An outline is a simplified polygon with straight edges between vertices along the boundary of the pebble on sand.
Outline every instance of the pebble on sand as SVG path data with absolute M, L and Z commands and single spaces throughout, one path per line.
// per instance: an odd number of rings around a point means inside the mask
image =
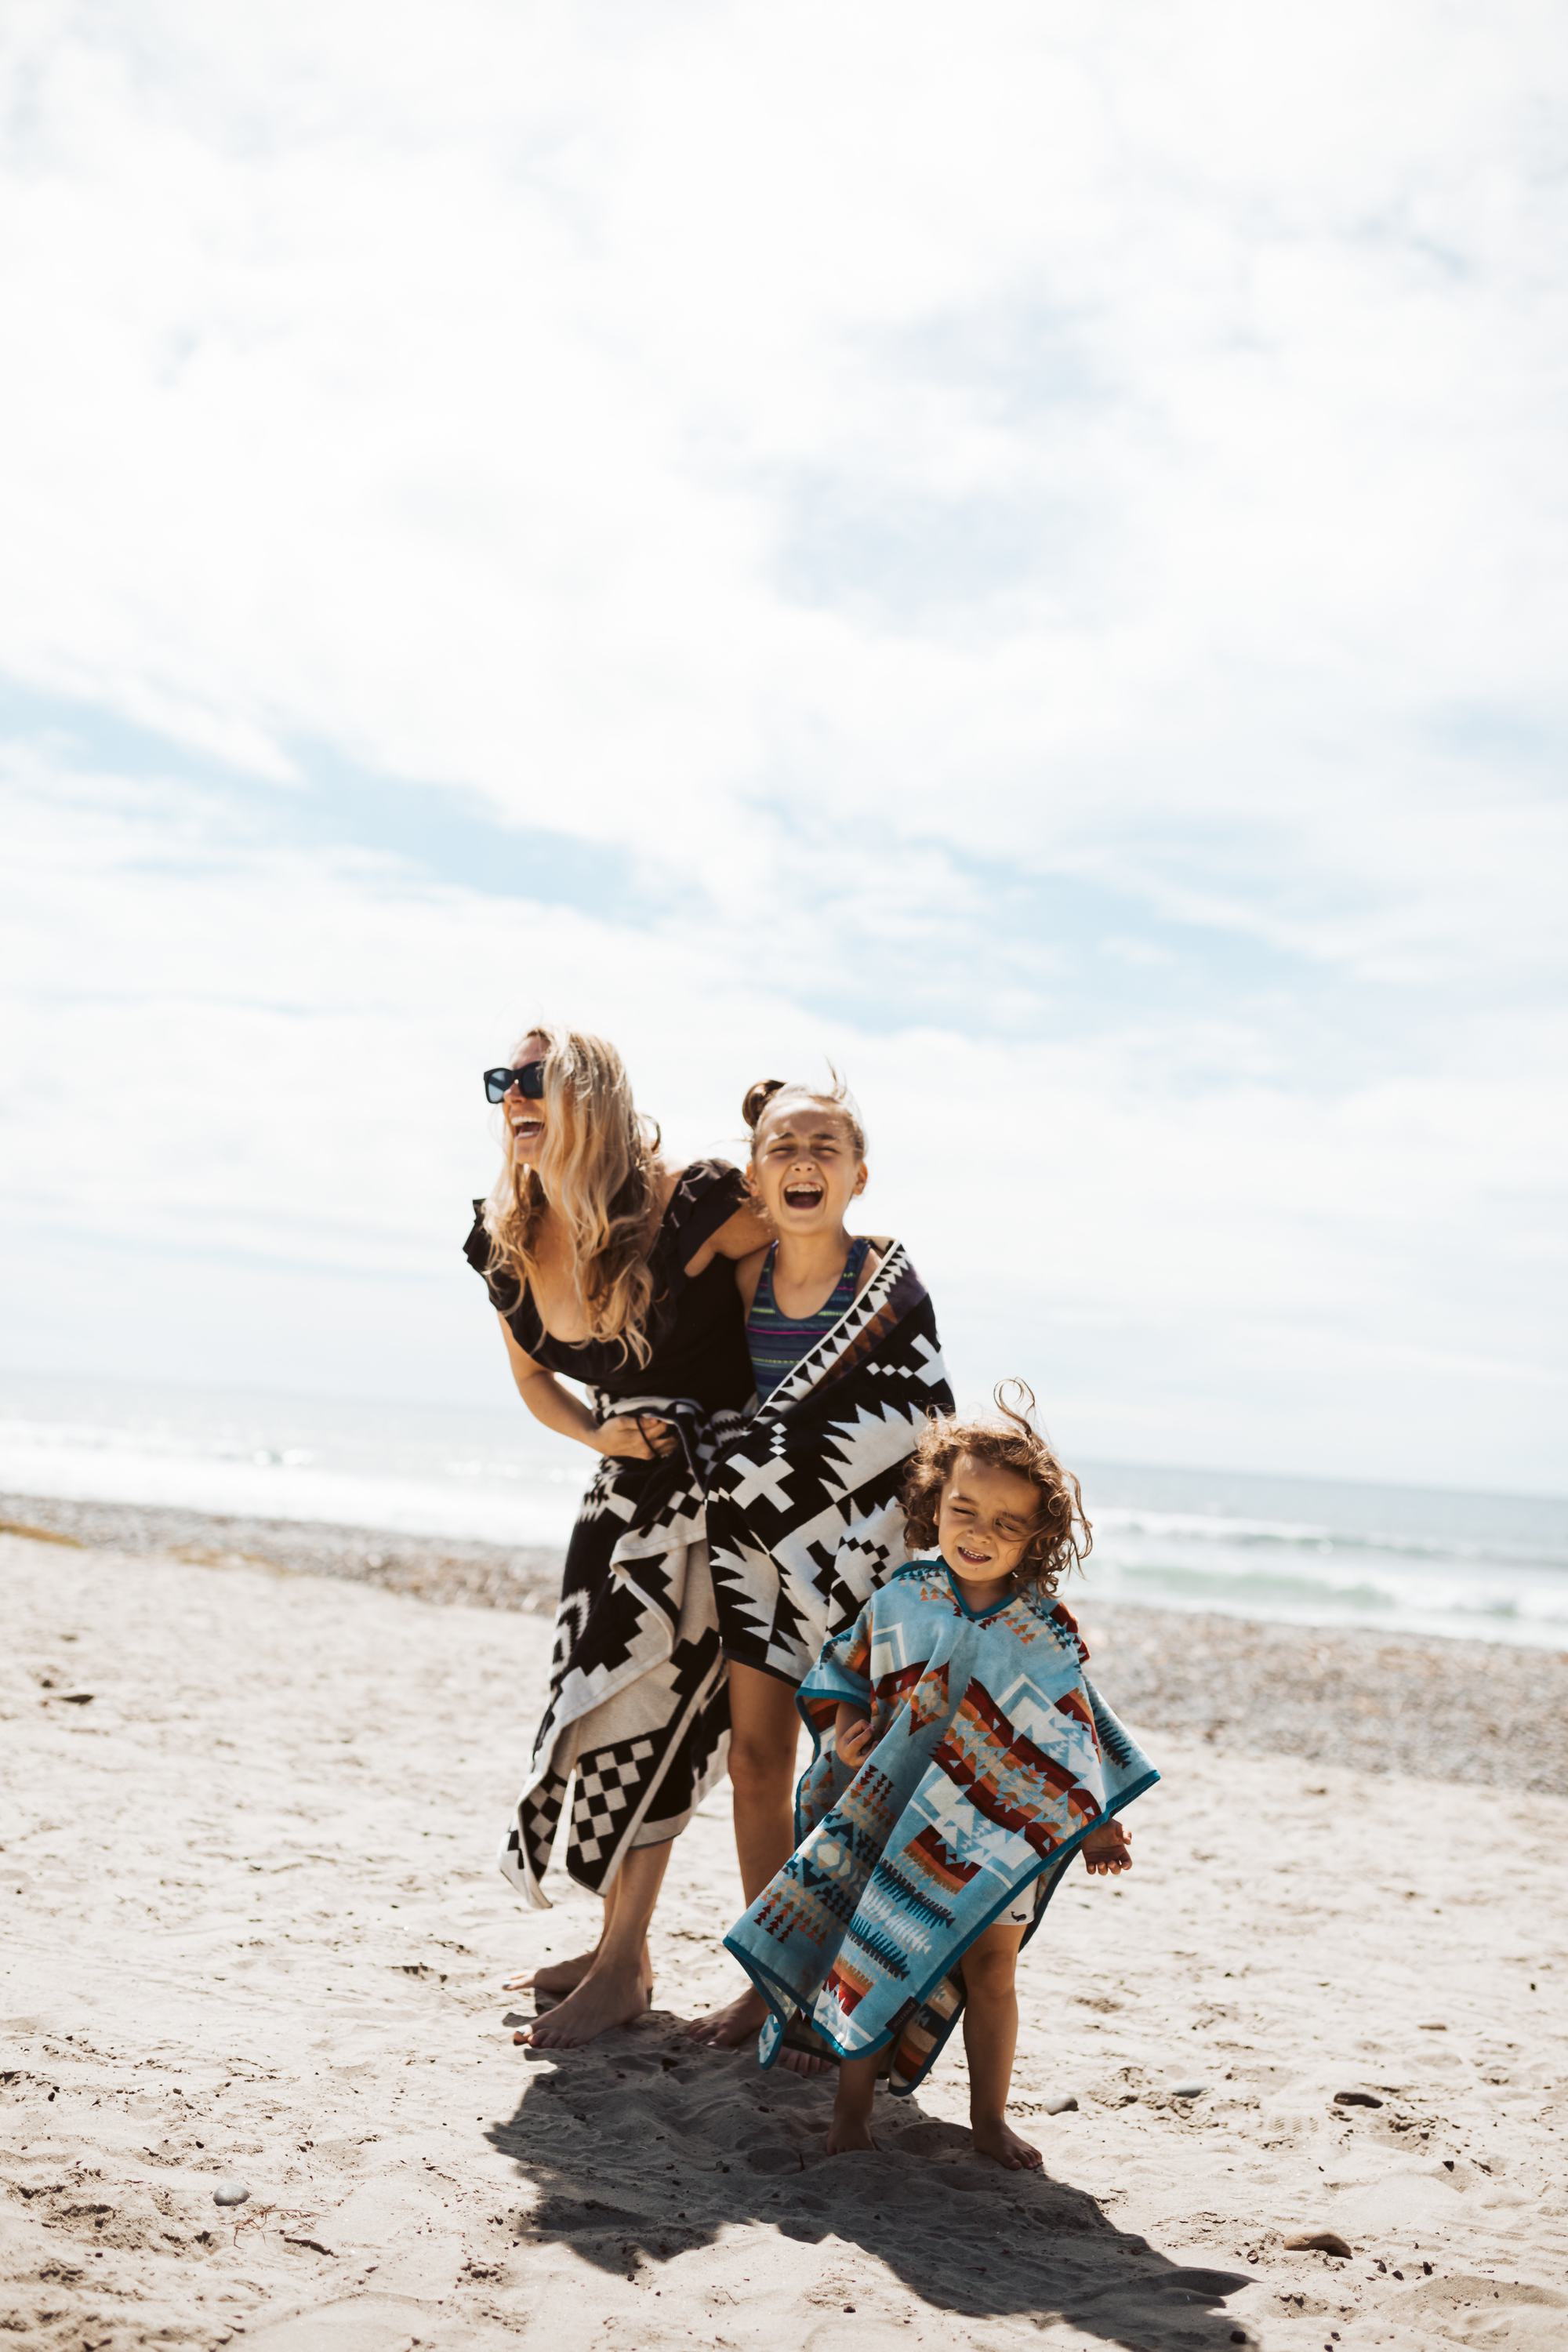
M 1343 2105 L 1363 2106 L 1373 2109 L 1380 2108 L 1384 2103 L 1381 2097 L 1367 2092 L 1351 2089 L 1337 2091 L 1333 2095 L 1334 2103 Z
M 1054 2116 L 1068 2112 L 1079 2111 L 1079 2101 L 1076 2095 L 1067 2094 L 1046 2100 L 1044 2111 L 1047 2116 Z
M 237 2206 L 247 2201 L 250 2194 L 247 2185 L 237 2179 L 227 2179 L 220 2183 L 213 2193 L 214 2202 L 220 2206 Z
M 1205 2095 L 1208 2087 L 1206 2084 L 1200 2082 L 1187 2082 L 1173 2086 L 1172 2096 L 1188 2101 Z
M 1324 2230 L 1301 2233 L 1285 2239 L 1283 2242 L 1287 2251 L 1321 2251 L 1340 2259 L 1352 2259 L 1354 2250 L 1342 2236 L 1331 2231 Z

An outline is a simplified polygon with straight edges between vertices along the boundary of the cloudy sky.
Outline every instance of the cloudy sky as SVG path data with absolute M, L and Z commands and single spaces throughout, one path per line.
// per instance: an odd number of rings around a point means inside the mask
M 0 622 L 5 749 L 5 1366 L 416 1398 L 500 1400 L 500 1349 L 457 1246 L 495 1153 L 477 1076 L 537 1010 L 612 1034 L 678 1150 L 733 1149 L 744 1083 L 839 1063 L 863 1099 L 875 1147 L 868 1223 L 903 1234 L 931 1283 L 965 1391 L 1026 1371 L 1064 1445 L 1100 1456 L 1555 1489 L 1563 1487 L 1563 961 L 1568 30 L 1533 0 L 1332 1 L 1303 16 L 1244 5 L 776 5 L 273 0 L 263 9 L 13 0 L 1 22 L 0 364 L 9 425 Z

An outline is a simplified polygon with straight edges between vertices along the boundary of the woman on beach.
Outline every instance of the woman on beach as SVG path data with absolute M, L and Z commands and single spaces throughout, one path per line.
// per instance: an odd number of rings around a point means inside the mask
M 613 1045 L 584 1033 L 540 1026 L 521 1039 L 510 1066 L 486 1072 L 487 1097 L 503 1107 L 506 1153 L 494 1192 L 476 1211 L 465 1254 L 488 1285 L 519 1393 L 537 1420 L 600 1456 L 567 1549 L 547 1707 L 502 1857 L 502 1869 L 530 1904 L 545 1907 L 542 1880 L 567 1789 L 574 1783 L 566 1865 L 571 1877 L 605 1897 L 605 1927 L 595 1951 L 512 1982 L 564 1998 L 519 2038 L 544 2047 L 580 2043 L 643 2012 L 652 1995 L 647 1933 L 673 1840 L 725 1768 L 725 1672 L 705 1550 L 704 1490 L 717 1440 L 736 1426 L 753 1386 L 731 1262 L 757 1253 L 767 1231 L 737 1169 L 714 1159 L 671 1170 L 658 1157 L 657 1130 L 636 1111 L 625 1069 Z M 562 1377 L 588 1385 L 590 1404 L 562 1385 Z
M 952 1408 L 930 1297 L 900 1243 L 850 1234 L 844 1220 L 868 1182 L 864 1129 L 841 1084 L 824 1090 L 769 1079 L 751 1087 L 742 1108 L 752 1138 L 747 1181 L 773 1234 L 736 1268 L 759 1400 L 756 1414 L 723 1447 L 711 1478 L 708 1520 L 712 1575 L 730 1683 L 733 1817 L 741 1878 L 750 1905 L 781 1869 L 795 1846 L 792 1805 L 798 1727 L 795 1694 L 826 1639 L 855 1619 L 872 1590 L 904 1559 L 900 1486 L 905 1465 L 931 1414 Z M 735 2048 L 755 2036 L 766 2014 L 761 1996 L 752 1987 L 691 2028 L 695 2039 Z M 800 2035 L 784 2063 L 808 2073 L 826 2063 Z

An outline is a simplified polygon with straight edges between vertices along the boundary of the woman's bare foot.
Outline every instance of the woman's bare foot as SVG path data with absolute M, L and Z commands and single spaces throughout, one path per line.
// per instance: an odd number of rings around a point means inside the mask
M 587 1976 L 597 1955 L 596 1948 L 571 1958 L 532 1969 L 525 1968 L 503 1980 L 501 1990 L 508 1992 L 531 1990 L 558 1999 L 575 1990 Z
M 531 2024 L 514 2032 L 513 2042 L 541 2049 L 579 2047 L 609 2031 L 633 2023 L 651 2007 L 651 1980 L 644 1970 L 601 1966 L 590 1971 L 578 1987 Z
M 1010 2169 L 1042 2169 L 1043 2158 L 1040 2150 L 1012 2129 L 1002 2117 L 971 2121 L 975 2149 Z
M 725 2005 L 699 2018 L 682 2030 L 686 2038 L 702 2045 L 724 2049 L 736 2049 L 754 2041 L 768 2015 L 766 2004 L 755 1989 L 748 1989 Z

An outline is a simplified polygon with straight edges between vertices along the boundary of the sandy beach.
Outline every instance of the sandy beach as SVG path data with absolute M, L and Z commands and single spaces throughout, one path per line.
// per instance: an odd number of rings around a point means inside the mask
M 1115 1886 L 1075 1875 L 1025 1959 L 1017 2117 L 1046 2148 L 1044 2179 L 1006 2176 L 970 2154 L 957 2054 L 910 2100 L 879 2104 L 876 2156 L 822 2158 L 826 2089 L 685 2047 L 677 2025 L 729 1986 L 717 1939 L 738 1906 L 725 1802 L 714 1800 L 680 1846 L 654 1934 L 658 2005 L 640 2026 L 558 2060 L 514 2048 L 503 1972 L 581 1945 L 595 1907 L 574 1890 L 547 1916 L 518 1911 L 492 1862 L 541 1697 L 548 1623 L 534 1609 L 551 1568 L 335 1530 L 207 1529 L 98 1507 L 9 1503 L 0 1557 L 8 1638 L 0 1662 L 6 2120 L 0 2326 L 52 2352 L 244 2342 L 274 2352 L 405 2352 L 405 2347 L 1050 2346 L 1203 2352 L 1213 2347 L 1559 2346 L 1568 2340 L 1564 2083 L 1568 2081 L 1568 1663 L 1557 1655 L 1103 1611 L 1078 1598 L 1100 1678 L 1166 1775 L 1135 1811 L 1136 1872 Z M 1327 2231 L 1352 2250 L 1340 2257 L 1288 2242 Z

